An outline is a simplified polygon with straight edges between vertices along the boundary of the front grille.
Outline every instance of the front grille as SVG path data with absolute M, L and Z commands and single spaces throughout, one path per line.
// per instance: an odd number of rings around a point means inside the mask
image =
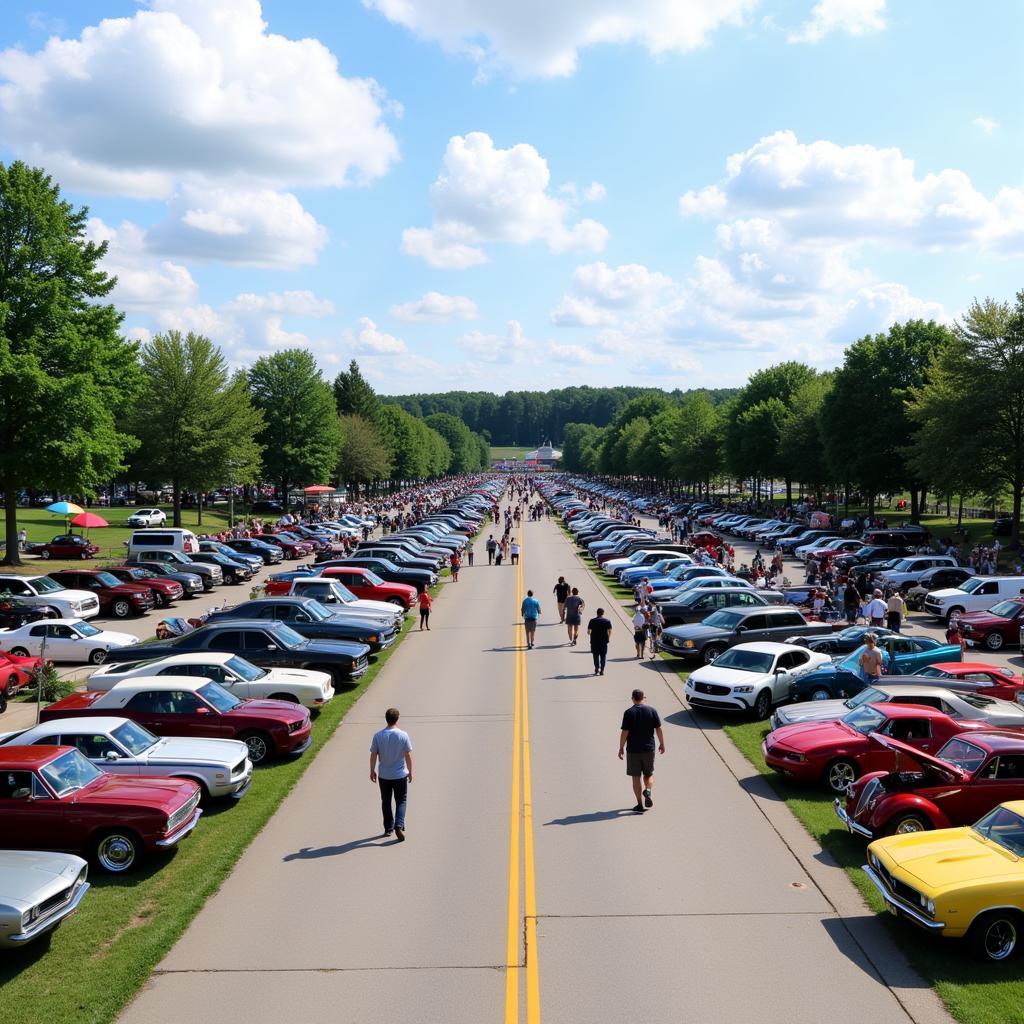
M 84 611 L 98 610 L 99 606 L 99 602 L 97 598 L 90 598 L 81 602 L 81 606 Z
M 725 696 L 731 694 L 731 688 L 724 686 L 700 682 L 695 682 L 694 687 L 697 692 L 719 696 Z
M 877 778 L 869 781 L 862 789 L 859 795 L 856 806 L 853 811 L 852 817 L 857 817 L 868 805 L 871 800 L 878 792 L 882 787 L 881 781 Z
M 877 873 L 889 891 L 917 909 L 921 908 L 921 893 L 917 890 L 898 879 L 879 862 L 877 866 Z
M 75 886 L 71 886 L 44 901 L 39 904 L 39 916 L 43 918 L 69 901 L 73 894 Z
M 246 764 L 246 758 L 242 758 L 231 770 L 231 776 L 235 777 L 244 773 Z
M 198 791 L 189 798 L 185 804 L 171 815 L 168 820 L 167 833 L 170 834 L 191 817 L 200 799 L 200 794 Z

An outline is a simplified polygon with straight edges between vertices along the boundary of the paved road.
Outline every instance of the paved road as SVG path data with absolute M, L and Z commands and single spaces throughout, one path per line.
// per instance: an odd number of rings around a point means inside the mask
M 304 1022 L 616 1022 L 729 1024 L 744 1021 L 815 1024 L 837 1010 L 845 1024 L 898 1024 L 949 1021 L 934 996 L 907 967 L 849 884 L 724 738 L 685 710 L 677 677 L 659 663 L 636 664 L 625 620 L 552 522 L 525 524 L 523 569 L 488 567 L 483 553 L 436 601 L 432 631 L 410 635 L 213 898 L 122 1017 L 122 1024 Z M 376 790 L 368 780 L 368 743 L 389 705 L 397 705 L 416 748 L 406 844 L 382 838 Z M 619 717 L 639 684 L 664 718 L 668 751 L 657 765 L 654 809 L 639 817 L 617 751 Z M 568 648 L 549 592 L 560 573 L 581 588 L 590 612 L 602 603 L 618 616 L 607 675 L 595 679 L 587 647 Z M 524 652 L 517 612 L 522 588 L 533 587 L 545 607 L 535 650 Z

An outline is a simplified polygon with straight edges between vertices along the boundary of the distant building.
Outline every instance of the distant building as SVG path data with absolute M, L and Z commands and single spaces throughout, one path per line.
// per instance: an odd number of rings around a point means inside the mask
M 524 461 L 527 465 L 549 468 L 554 468 L 562 456 L 562 452 L 554 448 L 549 440 L 543 443 L 538 449 L 525 454 Z

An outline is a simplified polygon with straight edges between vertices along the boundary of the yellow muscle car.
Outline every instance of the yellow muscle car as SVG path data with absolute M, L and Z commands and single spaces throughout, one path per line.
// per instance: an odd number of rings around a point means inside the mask
M 1004 961 L 1014 954 L 1024 933 L 1024 801 L 1012 801 L 997 806 L 973 826 L 890 836 L 870 843 L 864 871 L 880 893 L 889 911 L 922 927 L 950 938 L 966 937 L 974 955 L 987 962 Z

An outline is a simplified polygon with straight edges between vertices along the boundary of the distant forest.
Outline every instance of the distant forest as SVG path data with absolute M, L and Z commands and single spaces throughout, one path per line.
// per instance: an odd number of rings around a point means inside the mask
M 484 392 L 454 392 L 397 396 L 379 396 L 382 402 L 396 404 L 413 415 L 422 418 L 438 413 L 448 413 L 462 419 L 471 431 L 482 435 L 494 445 L 505 446 L 517 445 L 532 446 L 549 439 L 556 444 L 562 443 L 566 423 L 583 423 L 603 427 L 609 425 L 626 402 L 646 394 L 657 394 L 676 399 L 693 392 L 676 389 L 672 392 L 640 387 L 599 387 L 581 386 L 548 391 L 510 391 L 500 395 Z M 738 389 L 700 389 L 717 405 L 736 395 Z

